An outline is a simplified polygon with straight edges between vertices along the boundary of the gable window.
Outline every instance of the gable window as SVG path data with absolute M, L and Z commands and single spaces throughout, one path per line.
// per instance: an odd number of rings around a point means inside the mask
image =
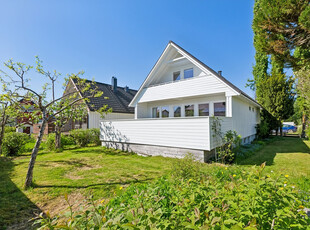
M 189 68 L 191 69 L 185 69 L 184 72 L 184 79 L 192 78 L 193 76 L 193 68 Z
M 174 117 L 181 117 L 181 107 L 179 106 L 174 106 Z
M 167 106 L 163 106 L 162 108 L 161 106 L 162 112 L 162 118 L 170 117 L 169 116 L 169 107 Z
M 193 116 L 194 116 L 194 105 L 185 105 L 185 115 L 186 117 Z
M 180 71 L 176 71 L 178 72 L 174 72 L 173 75 L 173 81 L 177 81 L 181 79 L 181 76 Z
M 159 117 L 160 112 L 159 114 L 160 110 L 159 112 L 159 107 L 153 107 L 152 110 L 152 118 L 159 118 L 160 116 Z
M 209 104 L 207 103 L 203 104 L 199 104 L 199 116 L 209 116 Z
M 226 106 L 225 102 L 220 102 L 218 103 L 214 103 L 214 116 L 225 116 L 226 112 Z

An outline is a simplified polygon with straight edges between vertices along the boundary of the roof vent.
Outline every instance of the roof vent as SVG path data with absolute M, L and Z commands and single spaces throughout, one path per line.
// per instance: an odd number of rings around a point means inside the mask
M 124 87 L 125 92 L 129 93 L 127 92 L 129 92 L 129 87 L 127 86 Z
M 117 78 L 113 76 L 111 80 L 111 83 L 112 89 L 114 93 L 117 92 Z
M 218 71 L 218 75 L 221 76 L 222 76 L 222 71 Z

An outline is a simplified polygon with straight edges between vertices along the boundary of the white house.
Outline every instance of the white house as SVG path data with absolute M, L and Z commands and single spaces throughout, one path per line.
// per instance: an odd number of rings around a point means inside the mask
M 176 44 L 170 41 L 158 60 L 129 105 L 135 108 L 135 118 L 122 120 L 107 120 L 100 122 L 101 138 L 103 145 L 148 155 L 160 155 L 172 157 L 180 157 L 189 152 L 193 153 L 199 160 L 205 161 L 212 155 L 212 151 L 217 145 L 212 127 L 215 117 L 220 117 L 222 133 L 232 129 L 242 136 L 244 144 L 250 142 L 255 138 L 256 132 L 255 126 L 260 122 L 259 112 L 261 107 L 257 102 L 224 78 L 221 74 L 216 72 Z
M 89 98 L 89 101 L 86 102 L 87 116 L 84 121 L 80 121 L 72 122 L 72 121 L 65 125 L 63 131 L 68 131 L 72 129 L 79 129 L 98 128 L 100 125 L 101 115 L 96 111 L 105 105 L 112 109 L 112 112 L 105 115 L 105 119 L 134 119 L 134 108 L 128 106 L 131 101 L 137 92 L 137 90 L 133 90 L 126 86 L 125 87 L 121 87 L 117 85 L 117 77 L 112 77 L 111 85 L 99 82 L 94 82 L 95 84 L 91 86 L 96 88 L 103 93 L 100 97 Z M 80 90 L 75 80 L 71 79 L 70 80 L 64 92 L 70 92 L 73 90 L 77 90 L 81 96 L 84 96 L 83 93 L 88 93 Z M 93 81 L 85 80 L 90 83 Z

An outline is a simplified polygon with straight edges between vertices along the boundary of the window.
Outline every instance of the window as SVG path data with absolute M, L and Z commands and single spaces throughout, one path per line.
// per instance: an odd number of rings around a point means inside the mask
M 189 68 L 191 69 L 185 69 L 184 72 L 184 79 L 192 78 L 193 76 L 193 68 Z
M 181 107 L 179 106 L 174 106 L 174 117 L 181 117 Z
M 209 116 L 209 104 L 207 103 L 205 104 L 199 104 L 199 116 Z
M 180 71 L 176 71 L 178 72 L 174 72 L 173 75 L 173 81 L 176 81 L 181 79 Z
M 162 118 L 169 117 L 169 107 L 167 106 L 163 106 L 162 109 Z
M 152 110 L 152 118 L 159 118 L 159 108 L 157 107 L 153 107 Z
M 249 111 L 251 111 L 251 107 L 249 105 Z
M 252 107 L 252 111 L 254 112 L 254 107 Z
M 190 116 L 194 116 L 194 105 L 185 105 L 185 115 L 186 117 Z
M 214 103 L 214 116 L 225 116 L 226 112 L 226 107 L 225 102 L 221 102 L 219 103 Z

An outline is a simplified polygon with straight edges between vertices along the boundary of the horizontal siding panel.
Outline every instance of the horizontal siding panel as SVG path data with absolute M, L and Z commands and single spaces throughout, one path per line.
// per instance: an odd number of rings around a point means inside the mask
M 174 147 L 194 149 L 209 150 L 209 117 L 204 118 L 164 119 L 149 119 L 109 121 L 105 121 L 101 122 L 101 140 L 106 141 L 140 144 L 157 145 L 170 147 Z
M 145 91 L 141 98 L 140 97 L 139 103 L 159 100 L 163 100 L 195 96 L 220 93 L 227 92 L 231 91 L 226 85 L 217 79 L 213 76 L 201 76 L 203 77 L 198 77 L 186 80 L 164 84 L 163 85 L 153 86 L 145 89 Z

